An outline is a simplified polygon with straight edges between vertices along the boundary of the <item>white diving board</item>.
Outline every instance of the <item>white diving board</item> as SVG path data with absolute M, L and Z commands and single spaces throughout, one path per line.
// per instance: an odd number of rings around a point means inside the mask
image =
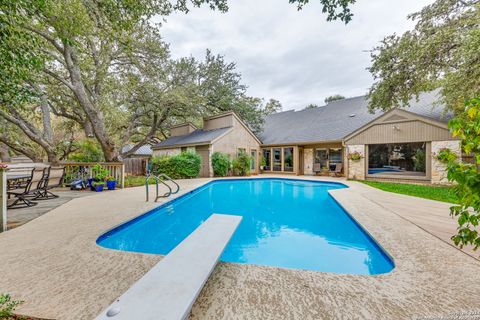
M 151 320 L 178 320 L 187 318 L 196 299 L 217 263 L 224 250 L 241 221 L 241 216 L 213 214 L 193 232 L 177 246 L 113 303 L 96 318 L 96 320 L 130 320 L 134 319 Z

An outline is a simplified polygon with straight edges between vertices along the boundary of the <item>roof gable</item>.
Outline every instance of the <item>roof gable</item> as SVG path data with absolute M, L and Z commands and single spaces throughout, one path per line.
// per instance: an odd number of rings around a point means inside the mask
M 167 148 L 188 146 L 192 146 L 206 144 L 211 144 L 215 140 L 226 134 L 232 130 L 232 127 L 226 127 L 228 128 L 223 128 L 211 130 L 198 129 L 191 133 L 186 135 L 178 136 L 171 137 L 153 146 L 152 149 L 158 149 Z
M 263 131 L 259 136 L 264 145 L 283 144 L 302 144 L 335 141 L 341 141 L 353 133 L 386 113 L 379 111 L 371 113 L 368 108 L 368 100 L 366 96 L 361 96 L 331 102 L 325 106 L 307 110 L 283 112 L 267 116 Z M 411 99 L 408 109 L 395 109 L 407 112 L 391 114 L 391 119 L 384 118 L 385 121 L 402 121 L 401 117 L 408 118 L 407 114 L 415 114 L 422 117 L 425 121 L 429 120 L 445 124 L 453 115 L 444 112 L 444 107 L 436 103 L 439 97 L 438 92 L 434 91 L 420 94 L 419 99 Z

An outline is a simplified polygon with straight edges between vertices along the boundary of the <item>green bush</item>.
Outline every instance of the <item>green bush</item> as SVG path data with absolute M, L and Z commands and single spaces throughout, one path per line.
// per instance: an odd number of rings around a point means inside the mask
M 14 311 L 16 307 L 22 303 L 24 303 L 22 301 L 18 301 L 12 300 L 11 296 L 7 294 L 0 294 L 0 319 L 13 319 L 14 317 Z
M 246 176 L 250 174 L 250 170 L 251 158 L 248 154 L 244 153 L 242 153 L 238 155 L 236 159 L 234 159 L 232 163 L 233 173 L 236 176 Z
M 103 152 L 100 146 L 96 140 L 92 139 L 86 139 L 75 143 L 75 145 L 78 149 L 74 152 L 69 155 L 68 158 L 69 161 L 82 162 L 99 162 L 104 161 Z
M 160 156 L 152 158 L 152 169 L 153 173 L 157 175 L 163 173 L 175 179 L 189 178 L 193 178 L 198 177 L 200 172 L 201 166 L 201 157 L 197 153 L 191 152 L 183 152 L 179 154 L 171 156 Z
M 218 152 L 214 152 L 212 156 L 212 164 L 214 175 L 217 176 L 222 177 L 227 176 L 231 163 L 229 156 L 226 154 Z

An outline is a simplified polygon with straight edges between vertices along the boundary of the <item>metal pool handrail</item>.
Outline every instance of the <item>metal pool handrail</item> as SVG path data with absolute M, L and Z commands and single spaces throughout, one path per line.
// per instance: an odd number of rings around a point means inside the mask
M 161 174 L 157 176 L 154 176 L 156 175 L 149 173 L 146 177 L 145 183 L 146 189 L 146 202 L 150 201 L 149 200 L 149 181 L 152 176 L 155 180 L 156 188 L 156 193 L 155 202 L 157 202 L 158 198 L 166 198 L 173 194 L 177 193 L 179 190 L 179 185 L 172 179 L 166 175 L 165 174 Z M 160 196 L 158 186 L 159 186 L 159 182 L 160 182 L 167 187 L 169 191 Z M 177 188 L 175 192 L 173 192 L 171 186 L 167 184 L 164 180 L 160 179 L 160 176 L 163 176 L 170 181 L 171 181 L 175 184 Z
M 171 178 L 167 175 L 162 173 L 157 176 L 157 177 L 159 180 L 163 177 L 164 178 L 168 181 L 172 182 L 176 187 L 176 190 L 171 192 L 171 194 L 175 194 L 179 192 L 180 186 Z
M 158 198 L 158 179 L 155 175 L 151 174 L 147 174 L 145 182 L 146 190 L 146 202 L 150 201 L 149 200 L 149 181 L 152 176 L 155 180 L 156 186 L 156 198 L 155 202 Z

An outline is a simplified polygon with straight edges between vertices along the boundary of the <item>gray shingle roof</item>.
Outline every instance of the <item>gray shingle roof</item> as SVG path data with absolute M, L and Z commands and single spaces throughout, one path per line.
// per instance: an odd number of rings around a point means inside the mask
M 134 155 L 145 156 L 151 156 L 152 154 L 152 152 L 151 145 L 147 144 L 145 145 L 143 145 L 138 149 L 134 152 Z M 124 153 L 130 151 L 133 147 L 133 145 L 129 144 L 130 145 L 125 145 L 122 149 L 122 153 Z
M 259 138 L 265 144 L 305 143 L 323 141 L 340 141 L 346 136 L 383 114 L 380 110 L 373 114 L 369 113 L 368 108 L 368 101 L 365 96 L 361 96 L 332 102 L 322 107 L 298 111 L 289 111 L 273 114 L 266 117 L 263 132 L 259 134 Z M 420 95 L 418 101 L 412 99 L 409 107 L 404 110 L 440 121 L 445 122 L 451 118 L 451 114 L 445 114 L 443 106 L 435 103 L 438 99 L 437 92 L 428 92 Z
M 227 127 L 225 128 L 221 128 L 212 130 L 208 130 L 198 129 L 187 135 L 171 137 L 153 146 L 153 148 L 161 148 L 172 147 L 182 145 L 184 146 L 189 145 L 195 145 L 203 143 L 208 144 L 213 140 L 217 138 L 231 129 L 233 127 Z

